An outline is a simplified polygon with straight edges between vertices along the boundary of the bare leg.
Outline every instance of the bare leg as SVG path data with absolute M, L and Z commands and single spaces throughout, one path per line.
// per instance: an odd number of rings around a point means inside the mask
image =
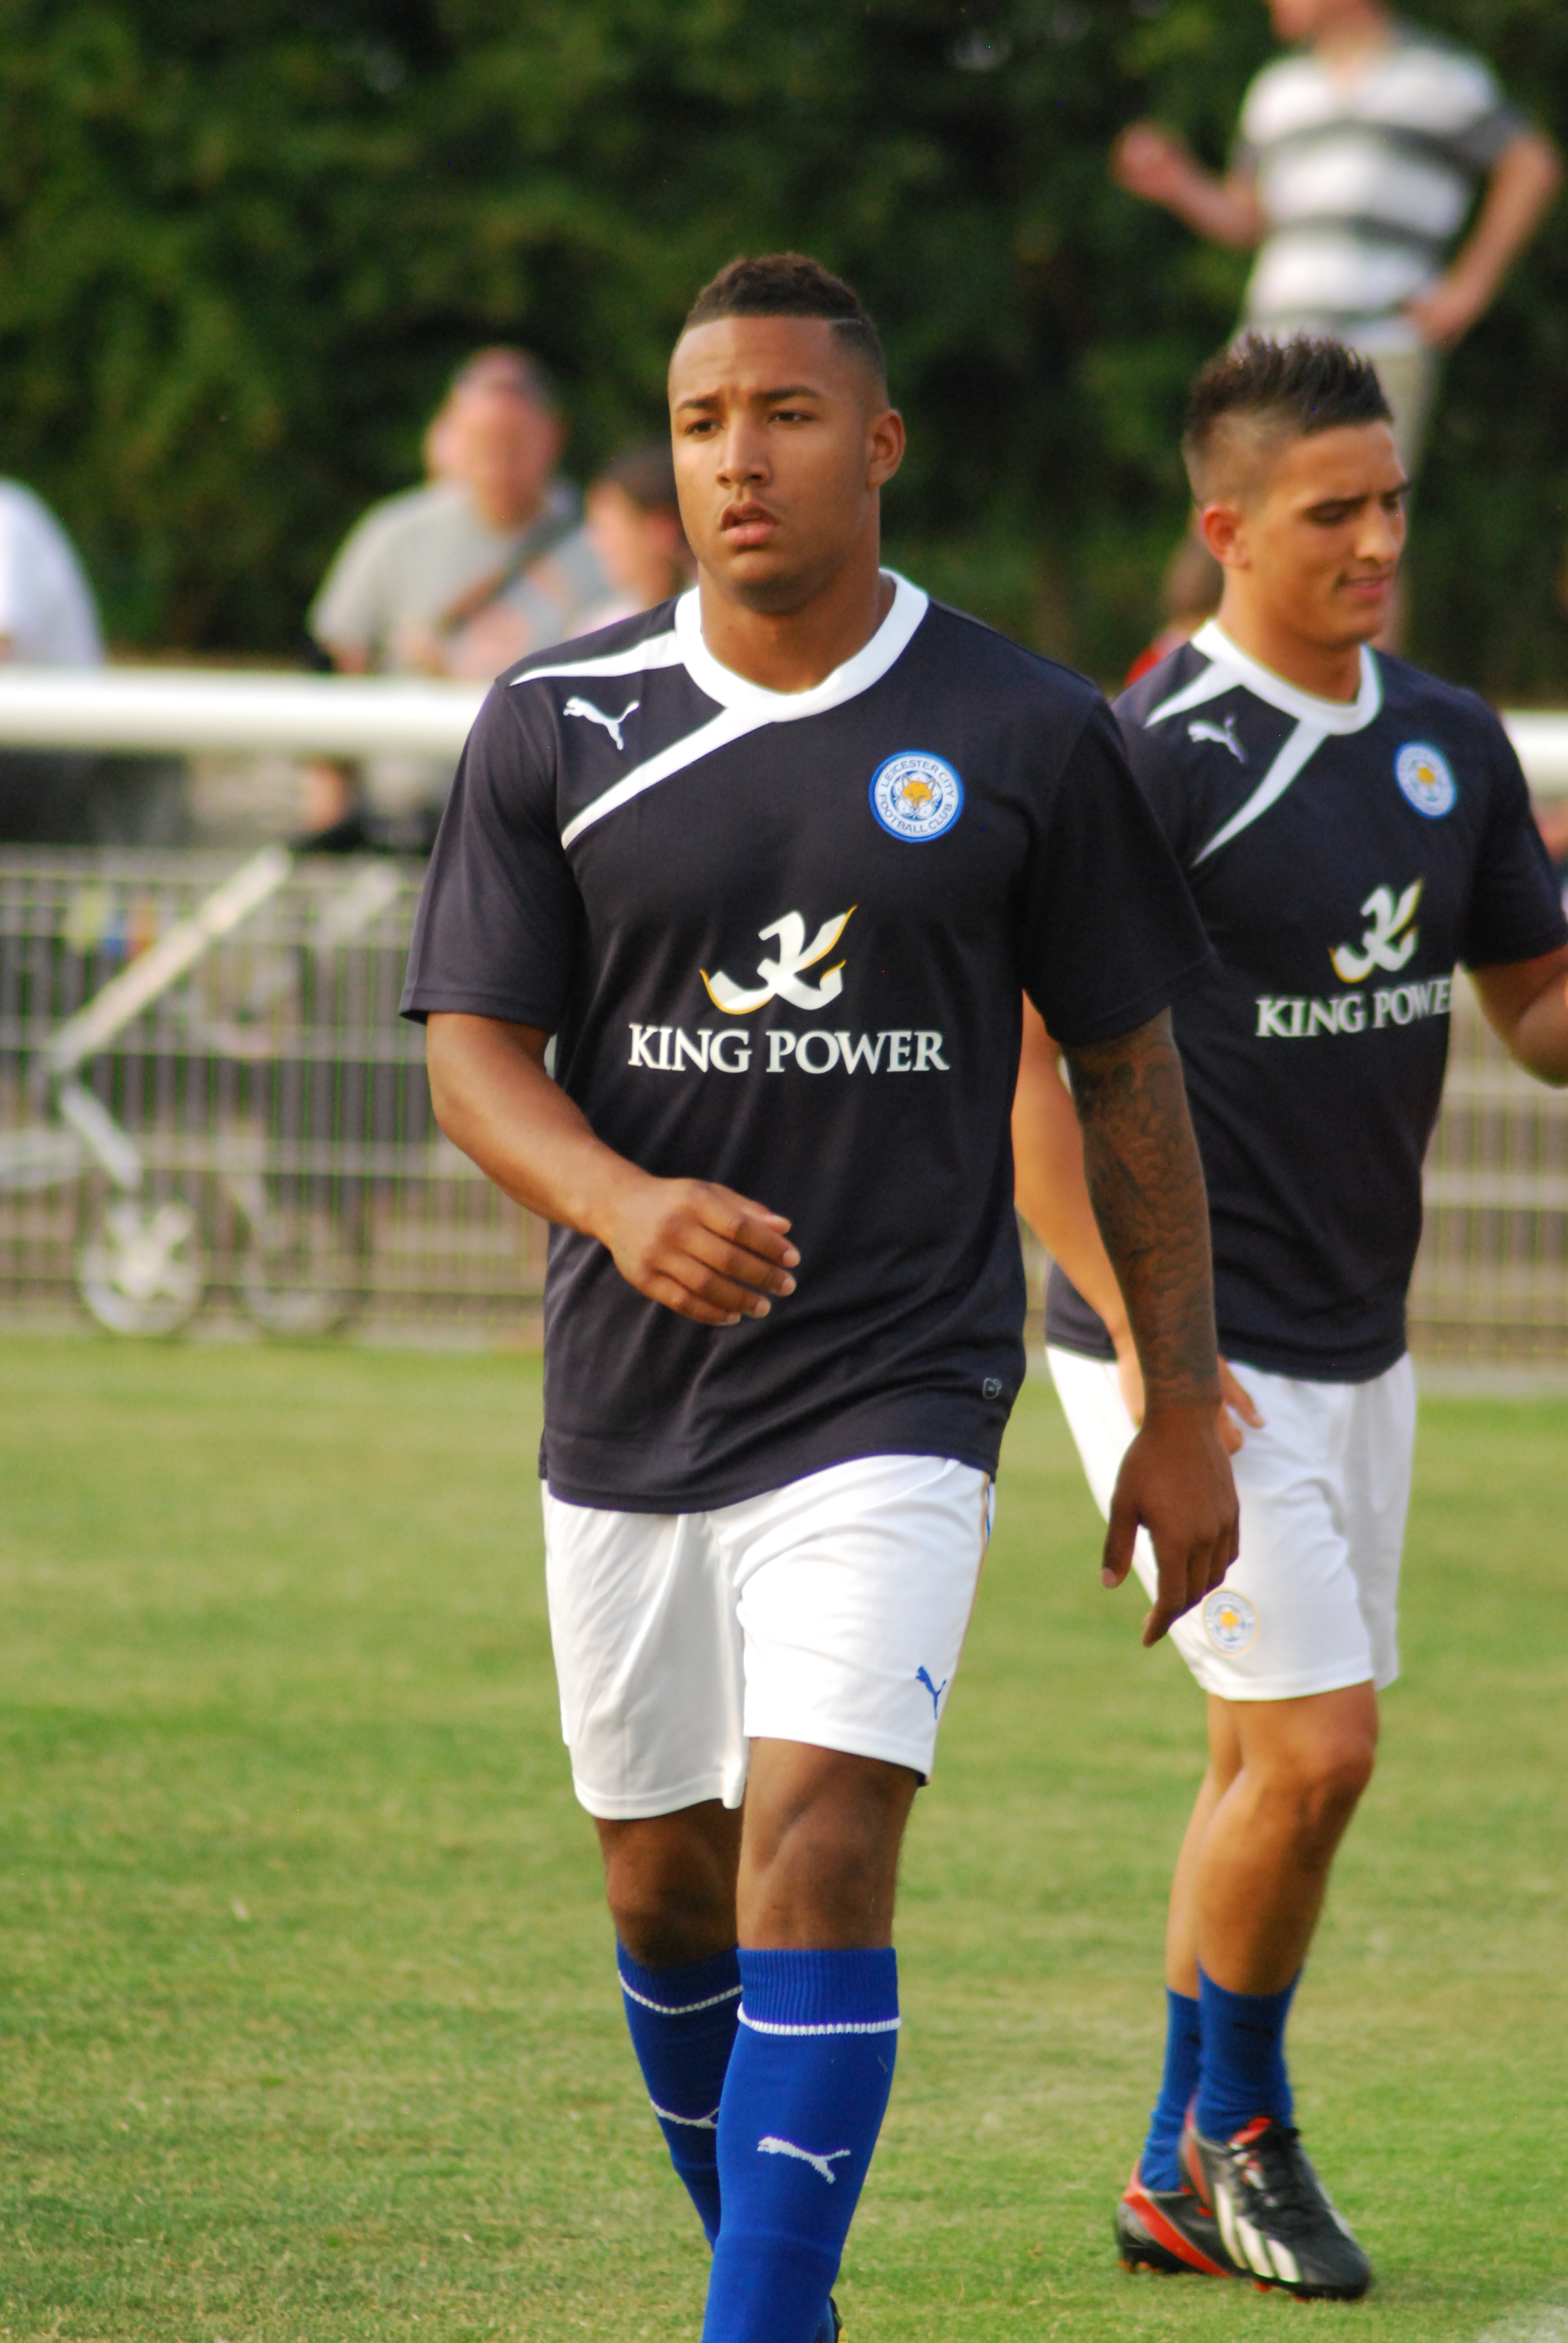
M 709 1801 L 671 1814 L 628 1822 L 598 1820 L 597 1825 L 605 1868 L 607 1895 L 618 1937 L 636 1961 L 650 1968 L 672 1967 L 708 1958 L 736 1945 L 736 1878 L 741 1838 L 741 1814 L 726 1810 L 719 1801 Z
M 718 2237 L 722 2217 L 715 2124 L 736 2036 L 738 1993 L 734 1889 L 742 1822 L 716 1800 L 673 1813 L 630 1822 L 598 1822 L 608 1896 L 621 1949 L 618 1959 L 628 2028 L 649 2097 L 678 2176 L 689 2192 L 710 2243 Z
M 1232 1719 L 1232 1704 L 1211 1696 L 1208 1700 L 1209 1763 L 1183 1839 L 1171 1887 L 1166 1942 L 1166 1982 L 1172 1990 L 1192 2000 L 1198 1996 L 1199 1935 L 1197 1881 L 1202 1847 L 1218 1806 L 1241 1770 L 1241 1755 Z
M 1282 1990 L 1300 1970 L 1321 1912 L 1332 1859 L 1373 1770 L 1378 1728 L 1376 1695 L 1371 1682 L 1292 1700 L 1228 1704 L 1242 1762 L 1215 1807 L 1195 1864 L 1198 1952 L 1203 1969 L 1216 1983 L 1236 1994 L 1269 1995 Z
M 919 1777 L 910 1769 L 801 1744 L 759 1740 L 753 1745 L 744 1818 L 712 1801 L 664 1815 L 629 1822 L 598 1821 L 609 1906 L 621 1941 L 637 1960 L 650 1967 L 668 1967 L 708 1957 L 741 1939 L 759 1947 L 836 1949 L 884 1946 L 890 1943 L 899 1853 Z
M 909 1768 L 791 1742 L 759 1740 L 752 1745 L 738 1894 L 740 1942 L 760 1949 L 847 1949 L 885 1946 L 890 1942 L 899 1854 L 919 1777 Z
M 717 2138 L 724 2216 L 715 2253 L 704 2330 L 705 2343 L 750 2343 L 762 2335 L 801 2343 L 831 2331 L 827 2302 L 879 2129 L 892 2078 L 898 2025 L 896 1966 L 890 1943 L 899 1852 L 918 1778 L 911 1769 L 791 1742 L 762 1739 L 752 1744 L 738 1893 L 744 2014 L 726 2081 Z
M 800 1744 L 754 1741 L 743 1820 L 712 1802 L 644 1821 L 598 1823 L 608 1899 L 621 1944 L 649 1976 L 622 1969 L 634 2041 L 670 2151 L 716 2247 L 706 2333 L 731 2339 L 777 2328 L 780 2307 L 802 2337 L 823 2329 L 827 2298 L 880 2122 L 893 2068 L 896 1981 L 890 1945 L 899 1853 L 918 1778 L 910 1769 Z M 732 1987 L 693 1977 L 688 1966 L 729 1952 L 739 1936 L 749 2020 L 736 2035 Z M 794 1966 L 778 1956 L 801 1951 L 829 1958 Z M 700 2077 L 692 2071 L 693 2021 L 699 2033 Z M 828 2166 L 831 2197 L 816 2177 Z
M 1302 1964 L 1321 1911 L 1332 1862 L 1373 1768 L 1378 1726 L 1375 1692 L 1369 1682 L 1325 1694 L 1277 1702 L 1231 1703 L 1209 1697 L 1210 1762 L 1184 1839 L 1173 1883 L 1167 1935 L 1167 1982 L 1180 1994 L 1197 1996 L 1199 1959 L 1211 1978 L 1233 1992 L 1266 1994 L 1283 1989 Z

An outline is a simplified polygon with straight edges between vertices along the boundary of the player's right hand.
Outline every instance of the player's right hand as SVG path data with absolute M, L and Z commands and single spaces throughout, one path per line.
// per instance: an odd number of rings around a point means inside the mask
M 658 1179 L 638 1172 L 618 1186 L 594 1231 L 609 1250 L 622 1276 L 638 1292 L 678 1314 L 703 1323 L 724 1327 L 769 1314 L 772 1297 L 793 1293 L 799 1253 L 789 1241 L 789 1220 L 719 1184 L 689 1179 Z
M 1225 1445 L 1221 1438 L 1218 1410 L 1208 1404 L 1159 1408 L 1149 1414 L 1123 1457 L 1111 1503 L 1101 1577 L 1108 1588 L 1121 1585 L 1129 1573 L 1139 1527 L 1148 1529 L 1158 1568 L 1158 1594 L 1143 1623 L 1142 1640 L 1146 1647 L 1159 1641 L 1177 1619 L 1221 1584 L 1239 1550 L 1239 1505 Z
M 1111 150 L 1111 169 L 1117 185 L 1145 199 L 1168 205 L 1184 192 L 1193 171 L 1191 158 L 1180 141 L 1158 125 L 1145 121 L 1133 124 L 1122 132 Z

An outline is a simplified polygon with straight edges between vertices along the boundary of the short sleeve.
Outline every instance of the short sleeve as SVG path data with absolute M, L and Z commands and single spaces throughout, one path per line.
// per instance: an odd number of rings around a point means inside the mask
M 553 755 L 526 729 L 508 686 L 498 685 L 487 696 L 464 749 L 434 850 L 414 930 L 400 1013 L 418 1022 L 444 1011 L 470 1013 L 555 1031 L 559 1025 L 581 953 L 582 902 L 558 830 Z
M 1473 100 L 1460 121 L 1437 134 L 1441 142 L 1462 167 L 1477 176 L 1487 175 L 1515 139 L 1532 128 L 1527 117 L 1506 99 L 1489 66 L 1480 57 L 1467 56 L 1462 60 L 1470 78 Z
M 1492 760 L 1492 802 L 1473 880 L 1459 956 L 1467 967 L 1479 968 L 1535 958 L 1555 950 L 1568 940 L 1568 929 L 1557 881 L 1533 816 L 1524 777 L 1515 752 L 1501 725 L 1495 723 Z
M 1111 710 L 1101 701 L 1089 717 L 1054 791 L 1028 879 L 1023 941 L 1023 985 L 1058 1042 L 1075 1047 L 1114 1037 L 1147 1022 L 1213 964 L 1213 955 L 1173 853 L 1130 769 Z
M 382 576 L 386 538 L 385 508 L 374 508 L 352 528 L 335 557 L 307 616 L 310 635 L 326 647 L 371 653 L 377 649 L 384 636 Z
M 1452 142 L 1455 155 L 1470 169 L 1480 176 L 1490 173 L 1507 148 L 1533 127 L 1527 116 L 1517 108 L 1501 100 L 1497 105 L 1459 134 Z

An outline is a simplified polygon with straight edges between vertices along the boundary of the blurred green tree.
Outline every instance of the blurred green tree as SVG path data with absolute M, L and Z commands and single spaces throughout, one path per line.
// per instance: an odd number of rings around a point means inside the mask
M 80 541 L 120 640 L 289 653 L 327 558 L 365 502 L 417 477 L 419 432 L 454 362 L 479 341 L 515 337 L 539 351 L 567 387 L 578 470 L 658 418 L 666 351 L 694 287 L 738 249 L 801 245 L 853 277 L 883 323 L 914 446 L 888 514 L 893 553 L 928 583 L 1109 679 L 1150 628 L 1158 571 L 1184 509 L 1175 433 L 1185 377 L 1232 324 L 1244 266 L 1116 191 L 1104 169 L 1108 141 L 1132 114 L 1153 110 L 1221 162 L 1245 82 L 1270 48 L 1266 9 L 1249 0 L 0 0 L 0 465 L 50 498 Z M 1416 649 L 1436 666 L 1501 694 L 1553 696 L 1568 685 L 1568 631 L 1553 595 L 1568 526 L 1568 224 L 1560 214 L 1493 316 L 1455 359 L 1414 539 Z M 1432 0 L 1423 18 L 1486 49 L 1516 95 L 1561 135 L 1568 131 L 1568 13 L 1558 0 Z

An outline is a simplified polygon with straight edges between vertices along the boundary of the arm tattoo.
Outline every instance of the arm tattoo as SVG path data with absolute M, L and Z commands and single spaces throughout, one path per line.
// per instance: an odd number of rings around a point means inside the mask
M 1083 1141 L 1086 1178 L 1096 1217 L 1124 1296 L 1149 1396 L 1171 1403 L 1194 1403 L 1219 1397 L 1207 1197 L 1168 1013 L 1130 1033 L 1066 1052 Z

